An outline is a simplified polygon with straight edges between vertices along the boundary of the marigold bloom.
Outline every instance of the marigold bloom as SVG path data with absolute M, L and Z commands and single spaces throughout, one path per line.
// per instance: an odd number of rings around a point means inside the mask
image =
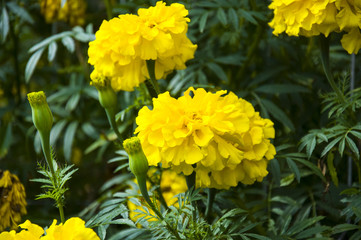
M 54 220 L 52 224 L 46 231 L 46 235 L 41 238 L 43 240 L 65 240 L 63 239 L 72 240 L 76 240 L 80 239 L 89 240 L 100 240 L 100 239 L 94 231 L 90 228 L 86 228 L 85 226 L 85 222 L 81 219 L 77 217 L 74 217 L 69 219 L 63 224 L 56 225 L 57 221 L 58 220 Z
M 83 0 L 67 0 L 64 6 L 61 8 L 61 0 L 40 0 L 41 13 L 43 14 L 47 23 L 51 23 L 57 21 L 62 21 L 69 22 L 70 26 L 83 25 L 85 22 L 85 18 L 86 2 Z
M 341 43 L 344 49 L 348 51 L 348 53 L 357 53 L 361 46 L 361 41 L 359 37 L 361 25 L 361 5 L 360 1 L 354 0 L 273 0 L 269 7 L 269 8 L 274 10 L 274 19 L 268 24 L 274 29 L 273 34 L 277 36 L 281 33 L 284 32 L 290 36 L 304 36 L 309 37 L 323 34 L 327 37 L 332 32 L 339 32 L 344 31 L 348 33 L 343 36 Z
M 18 224 L 21 220 L 21 215 L 25 215 L 27 213 L 26 208 L 27 204 L 25 200 L 26 196 L 24 187 L 16 175 L 12 174 L 8 171 L 0 171 L 0 232 L 9 227 L 13 229 L 17 228 Z
M 164 199 L 168 206 L 172 205 L 177 207 L 178 205 L 177 198 L 175 198 L 176 195 L 182 193 L 186 192 L 188 188 L 187 187 L 186 181 L 184 176 L 178 174 L 174 171 L 167 169 L 162 172 L 160 183 L 160 189 L 163 195 Z M 129 216 L 134 222 L 138 219 L 144 216 L 144 215 L 134 211 L 134 210 L 138 209 L 136 210 L 145 211 L 141 207 L 136 205 L 130 201 L 128 201 L 128 207 L 130 211 Z M 156 169 L 153 168 L 148 171 L 148 176 L 152 177 Z M 155 221 L 155 217 L 148 220 L 151 221 Z M 151 209 L 149 209 L 151 214 L 155 215 Z M 150 187 L 150 183 L 148 182 L 148 188 Z
M 89 54 L 89 63 L 94 66 L 94 70 L 91 75 L 91 80 L 100 77 L 106 77 L 110 78 L 112 87 L 117 91 L 122 90 L 131 91 L 147 78 L 149 77 L 145 60 L 155 60 L 155 74 L 157 79 L 164 78 L 167 74 L 175 69 L 184 69 L 186 61 L 193 58 L 196 45 L 192 44 L 186 35 L 188 28 L 189 17 L 187 19 L 188 12 L 182 4 L 174 3 L 167 7 L 164 2 L 158 1 L 155 7 L 151 7 L 147 9 L 138 9 L 138 15 L 129 14 L 121 15 L 108 21 L 104 20 L 96 34 L 96 39 L 89 43 L 88 56 Z
M 138 135 L 150 165 L 161 163 L 164 168 L 171 168 L 178 172 L 182 172 L 186 175 L 190 175 L 195 170 L 197 174 L 196 183 L 198 187 L 209 187 L 221 189 L 227 189 L 232 186 L 236 186 L 240 182 L 250 185 L 256 181 L 261 181 L 267 174 L 267 162 L 273 158 L 276 152 L 269 139 L 274 138 L 275 132 L 271 121 L 260 117 L 249 102 L 239 98 L 232 92 L 226 95 L 226 91 L 219 91 L 215 93 L 206 92 L 203 88 L 195 89 L 191 87 L 185 92 L 183 96 L 177 99 L 171 97 L 168 92 L 159 95 L 153 102 L 154 107 L 151 111 L 148 107 L 142 107 L 135 122 L 139 125 L 135 131 Z M 194 96 L 190 97 L 191 91 Z

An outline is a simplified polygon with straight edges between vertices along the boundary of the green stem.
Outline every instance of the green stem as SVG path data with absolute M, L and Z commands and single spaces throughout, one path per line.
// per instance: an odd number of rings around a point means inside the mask
M 157 80 L 156 81 L 155 70 L 155 60 L 146 60 L 146 63 L 148 72 L 150 79 L 149 81 L 146 81 L 146 85 L 151 96 L 153 98 L 158 96 L 160 92 Z
M 42 149 L 46 160 L 50 169 L 50 171 L 52 175 L 53 181 L 56 190 L 59 186 L 56 174 L 54 169 L 53 160 L 51 156 L 50 141 L 50 132 L 47 132 L 39 131 L 42 145 Z M 59 211 L 60 216 L 62 224 L 63 223 L 65 223 L 64 212 L 63 208 L 63 204 L 61 200 L 61 198 L 58 199 L 60 200 L 56 200 Z
M 109 109 L 105 109 L 106 114 L 110 125 L 113 130 L 118 138 L 119 140 L 119 141 L 123 142 L 123 139 L 117 127 L 117 125 L 115 119 L 115 115 L 114 111 Z
M 156 190 L 158 194 L 160 203 L 164 206 L 166 210 L 168 210 L 168 206 L 164 198 L 160 187 L 156 189 Z M 156 185 L 155 184 L 149 177 L 148 180 L 152 185 Z
M 322 65 L 327 79 L 332 88 L 335 92 L 338 98 L 340 103 L 345 103 L 344 95 L 343 94 L 337 86 L 335 82 L 332 74 L 330 69 L 329 60 L 329 39 L 325 37 L 325 36 L 321 34 L 320 37 L 321 61 Z
M 188 190 L 192 196 L 194 189 L 195 191 L 195 183 L 196 177 L 196 173 L 194 170 L 193 173 L 190 175 L 186 176 L 186 181 L 188 189 Z M 195 222 L 196 218 L 196 210 L 195 210 L 197 206 L 196 207 L 196 202 L 192 201 L 191 203 L 194 209 L 192 213 L 193 213 L 193 219 Z
M 137 179 L 138 185 L 142 195 L 150 207 L 159 218 L 160 219 L 166 223 L 166 226 L 169 231 L 179 240 L 181 240 L 177 230 L 172 228 L 164 219 L 163 215 L 162 215 L 154 204 L 150 199 L 149 195 L 148 194 L 145 177 L 138 176 Z
M 206 205 L 205 217 L 210 224 L 210 217 L 212 213 L 212 209 L 214 201 L 217 191 L 215 188 L 208 188 L 207 207 Z
M 106 7 L 107 17 L 109 21 L 112 17 L 112 8 L 110 0 L 104 0 L 104 2 Z

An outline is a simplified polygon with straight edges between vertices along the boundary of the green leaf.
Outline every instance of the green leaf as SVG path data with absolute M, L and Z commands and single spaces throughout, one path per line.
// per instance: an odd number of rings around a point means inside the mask
M 236 30 L 239 28 L 239 18 L 236 11 L 233 8 L 229 8 L 228 12 L 228 16 L 230 20 L 230 21 L 233 25 Z
M 274 179 L 276 185 L 279 186 L 280 184 L 281 179 L 281 175 L 280 166 L 278 161 L 275 157 L 275 159 L 272 159 L 269 164 L 270 164 L 271 172 Z
M 278 120 L 286 126 L 292 131 L 295 131 L 295 128 L 293 124 L 286 114 L 285 114 L 283 110 L 282 110 L 276 105 L 272 102 L 266 99 L 261 99 L 262 103 L 264 104 L 267 109 L 267 110 L 274 118 Z
M 288 235 L 292 235 L 291 236 L 300 232 L 306 228 L 318 222 L 324 218 L 324 216 L 317 216 L 319 217 L 315 217 L 298 222 L 291 227 L 287 232 Z
M 332 230 L 332 234 L 334 234 L 350 231 L 358 229 L 360 229 L 360 226 L 352 224 L 344 223 L 345 224 L 341 224 L 334 226 Z
M 296 234 L 295 239 L 307 239 L 314 235 L 322 233 L 330 229 L 330 227 L 326 226 L 315 226 L 300 232 L 297 236 Z
M 358 160 L 360 156 L 358 147 L 357 146 L 353 140 L 351 138 L 347 137 L 346 136 L 346 140 L 348 145 L 351 150 L 355 155 Z
M 29 13 L 22 7 L 18 5 L 14 2 L 8 2 L 7 5 L 11 11 L 12 12 L 21 19 L 31 24 L 34 24 L 34 21 Z
M 50 137 L 50 145 L 54 146 L 55 145 L 57 140 L 62 132 L 67 122 L 67 119 L 63 119 L 59 121 L 52 127 Z
M 75 43 L 73 39 L 74 38 L 68 37 L 70 36 L 66 36 L 61 39 L 61 40 L 63 44 L 68 50 L 69 52 L 73 53 L 75 50 Z
M 324 149 L 321 154 L 321 157 L 325 156 L 339 141 L 344 137 L 342 136 L 340 136 L 336 138 L 327 145 Z
M 39 60 L 44 50 L 44 48 L 42 48 L 38 50 L 32 55 L 27 63 L 25 70 L 25 82 L 28 83 L 32 75 Z
M 310 158 L 311 157 L 316 145 L 316 138 L 315 136 L 311 139 L 313 140 L 308 141 L 306 144 L 306 150 L 308 158 Z
M 239 8 L 240 15 L 244 17 L 244 19 L 245 19 L 250 22 L 256 25 L 258 25 L 258 23 L 254 17 L 248 12 L 246 10 L 240 9 Z
M 290 185 L 294 180 L 295 175 L 293 173 L 281 179 L 280 186 L 282 187 Z
M 57 49 L 57 45 L 55 41 L 54 41 L 50 43 L 48 47 L 48 61 L 51 62 L 54 60 L 56 53 Z
M 324 183 L 328 183 L 327 182 L 324 176 L 318 167 L 316 166 L 312 163 L 303 159 L 299 158 L 293 158 L 293 160 L 298 162 L 304 165 L 310 169 L 317 175 L 319 176 Z
M 338 187 L 338 181 L 337 172 L 334 166 L 334 155 L 331 150 L 331 152 L 328 153 L 327 162 L 328 169 L 330 173 L 332 180 L 336 187 Z
M 205 12 L 201 17 L 199 23 L 199 30 L 202 34 L 205 28 L 208 16 L 208 12 Z
M 207 65 L 208 69 L 215 73 L 216 75 L 220 80 L 228 82 L 228 78 L 223 69 L 217 64 L 212 62 L 208 62 Z
M 343 154 L 345 147 L 345 137 L 343 137 L 339 144 L 338 149 L 339 152 L 342 158 Z
M 73 140 L 74 140 L 74 136 L 78 126 L 78 122 L 74 121 L 69 124 L 66 130 L 64 137 L 64 144 L 63 148 L 64 154 L 65 159 L 69 162 L 71 157 Z
M 227 25 L 227 19 L 225 11 L 224 12 L 223 8 L 218 8 L 217 13 L 217 17 L 223 25 Z
M 287 163 L 289 167 L 295 175 L 298 183 L 300 182 L 300 173 L 298 168 L 296 164 L 292 159 L 288 158 L 286 158 Z
M 304 92 L 309 92 L 309 90 L 308 89 L 302 86 L 291 84 L 264 84 L 266 85 L 262 85 L 254 90 L 257 92 L 267 93 L 270 94 L 288 94 L 300 92 L 306 93 Z
M 68 101 L 65 108 L 68 111 L 73 111 L 76 107 L 80 99 L 80 94 L 79 92 L 77 93 L 72 95 Z
M 8 14 L 5 7 L 2 8 L 1 22 L 0 26 L 1 32 L 1 37 L 2 43 L 4 43 L 8 34 L 9 30 L 9 19 Z

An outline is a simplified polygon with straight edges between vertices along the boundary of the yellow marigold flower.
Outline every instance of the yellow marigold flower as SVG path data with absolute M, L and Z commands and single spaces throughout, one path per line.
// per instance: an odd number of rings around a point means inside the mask
M 24 187 L 16 175 L 12 174 L 8 171 L 0 171 L 0 232 L 9 227 L 13 229 L 17 228 L 18 224 L 21 220 L 21 215 L 25 215 L 27 213 L 26 208 L 27 204 L 25 200 L 26 196 Z
M 164 168 L 171 168 L 188 176 L 195 170 L 197 176 L 196 183 L 198 187 L 209 187 L 221 189 L 227 189 L 232 186 L 236 186 L 240 182 L 251 185 L 254 181 L 261 181 L 267 174 L 267 162 L 273 158 L 276 152 L 269 139 L 276 135 L 271 120 L 261 118 L 250 103 L 237 97 L 232 91 L 226 95 L 226 91 L 219 91 L 215 93 L 207 92 L 201 88 L 195 89 L 191 87 L 185 92 L 183 96 L 177 99 L 171 97 L 168 92 L 159 95 L 153 102 L 154 107 L 151 111 L 148 107 L 143 107 L 139 112 L 136 122 L 138 126 L 135 131 L 138 135 L 150 165 L 161 163 Z M 190 97 L 191 91 L 194 96 Z
M 57 221 L 58 220 L 54 220 L 52 224 L 46 231 L 46 235 L 41 238 L 43 240 L 65 240 L 63 239 L 72 240 L 76 240 L 80 239 L 89 240 L 100 240 L 100 239 L 94 231 L 94 230 L 85 227 L 85 222 L 81 219 L 77 217 L 74 217 L 69 219 L 63 224 L 56 225 Z
M 28 220 L 27 219 L 24 223 L 19 225 L 19 227 L 23 229 L 18 233 L 17 233 L 13 230 L 9 232 L 2 232 L 0 235 L 0 240 L 38 240 L 42 238 L 40 238 L 44 233 L 44 229 L 39 226 L 35 224 L 33 224 Z
M 175 69 L 184 69 L 186 61 L 193 58 L 196 47 L 186 36 L 188 26 L 189 18 L 187 18 L 188 12 L 182 4 L 174 3 L 167 7 L 164 2 L 158 1 L 155 7 L 151 7 L 147 9 L 138 9 L 138 15 L 129 14 L 121 15 L 108 21 L 104 20 L 96 34 L 96 39 L 89 43 L 88 56 L 89 54 L 89 63 L 94 66 L 94 70 L 91 75 L 91 79 L 95 79 L 101 77 L 107 77 L 111 79 L 111 85 L 115 91 L 123 90 L 131 91 L 149 77 L 145 60 L 155 60 L 155 75 L 157 79 L 164 78 L 167 74 Z
M 40 0 L 41 13 L 43 14 L 47 23 L 51 23 L 57 21 L 62 21 L 69 22 L 69 24 L 73 26 L 78 25 L 83 25 L 85 22 L 85 18 L 86 2 L 83 0 L 67 0 L 64 6 L 61 8 L 61 0 Z
M 361 47 L 361 34 L 359 29 L 357 28 L 353 28 L 351 31 L 346 34 L 344 34 L 341 40 L 341 43 L 344 49 L 350 54 L 354 53 L 358 53 L 358 52 Z
M 187 187 L 186 181 L 184 176 L 178 174 L 174 171 L 167 169 L 162 172 L 160 184 L 160 188 L 163 195 L 164 199 L 168 206 L 174 205 L 172 206 L 178 207 L 178 203 L 175 197 L 178 194 L 186 192 L 188 188 Z M 133 203 L 129 199 L 128 203 L 128 207 L 130 212 L 129 215 L 134 222 L 140 218 L 145 216 L 144 215 L 134 211 L 136 210 L 145 211 L 140 207 Z M 148 176 L 152 177 L 156 170 L 157 169 L 153 168 L 148 171 Z M 155 216 L 155 213 L 149 208 L 150 213 Z M 147 221 L 155 221 L 155 218 L 151 218 Z M 150 183 L 147 181 L 148 188 L 150 187 Z

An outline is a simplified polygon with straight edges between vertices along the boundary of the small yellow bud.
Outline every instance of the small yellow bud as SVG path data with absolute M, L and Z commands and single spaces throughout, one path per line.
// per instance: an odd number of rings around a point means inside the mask
M 147 175 L 148 169 L 148 161 L 142 149 L 142 147 L 140 141 L 138 137 L 131 137 L 133 138 L 126 139 L 123 143 L 124 148 L 127 153 L 128 153 L 129 157 L 129 165 L 130 169 L 134 175 L 138 178 L 141 177 L 145 179 Z
M 95 86 L 97 88 L 99 97 L 99 101 L 102 107 L 108 110 L 112 110 L 116 108 L 117 102 L 117 97 L 115 92 L 111 86 L 110 84 L 110 80 L 108 78 L 102 77 L 98 77 L 94 79 L 93 79 L 91 83 L 91 85 Z
M 40 132 L 49 132 L 49 134 L 53 124 L 53 116 L 49 107 L 47 103 L 45 94 L 42 90 L 38 92 L 33 92 L 28 94 L 28 99 L 31 106 L 32 112 L 32 116 L 33 122 L 35 126 L 38 130 Z

